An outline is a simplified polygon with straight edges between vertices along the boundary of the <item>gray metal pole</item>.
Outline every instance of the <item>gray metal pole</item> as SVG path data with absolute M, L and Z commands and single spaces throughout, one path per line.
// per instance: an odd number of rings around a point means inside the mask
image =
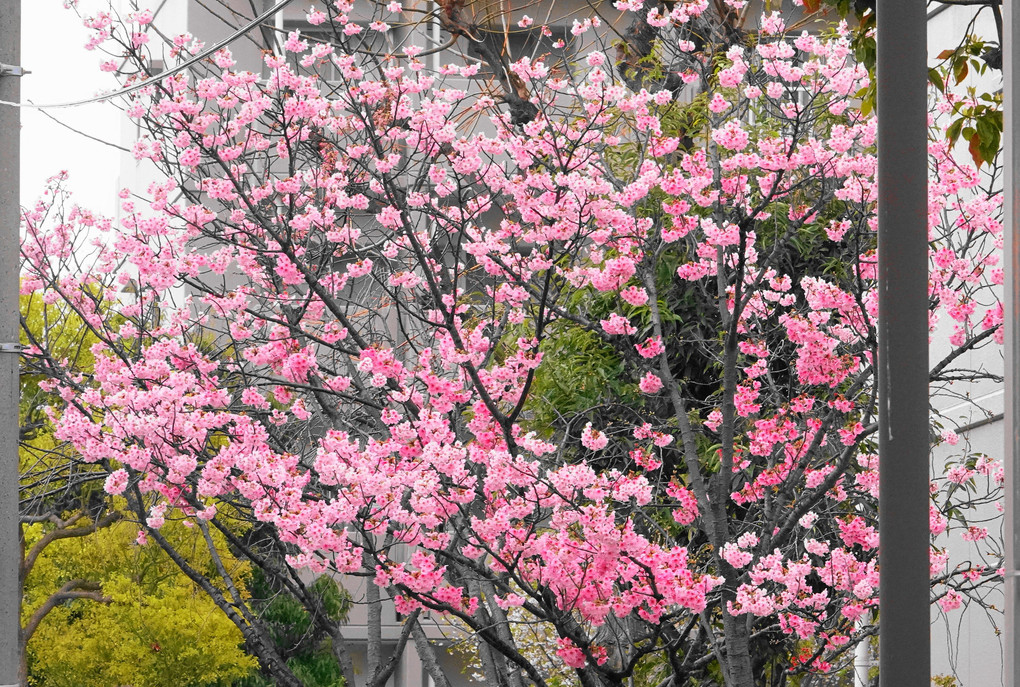
M 928 302 L 926 68 L 926 0 L 877 0 L 877 46 L 879 314 L 878 321 L 880 496 L 880 617 L 879 667 L 881 687 L 930 687 L 929 527 Z
M 1005 603 L 1003 684 L 1007 687 L 1020 687 L 1020 647 L 1018 633 L 1018 614 L 1020 610 L 1020 584 L 1017 577 L 1020 566 L 1020 525 L 1016 521 L 1020 504 L 1020 389 L 1016 382 L 1020 353 L 1020 252 L 1020 236 L 1020 199 L 1017 187 L 1017 166 L 1020 162 L 1020 148 L 1017 144 L 1018 118 L 1018 86 L 1020 82 L 1020 66 L 1017 62 L 1020 33 L 1020 13 L 1011 2 L 1005 2 L 1003 31 L 1004 147 L 1003 155 L 1004 177 L 1005 261 L 1004 307 L 1005 347 L 1004 464 L 1006 477 L 1004 538 L 1005 542 Z
M 19 306 L 20 111 L 17 107 L 0 106 L 0 687 L 14 686 L 19 683 L 20 584 L 19 579 L 20 562 L 18 488 L 19 380 L 18 376 Z M 0 0 L 0 73 L 0 100 L 15 102 L 20 101 L 20 52 L 21 0 Z

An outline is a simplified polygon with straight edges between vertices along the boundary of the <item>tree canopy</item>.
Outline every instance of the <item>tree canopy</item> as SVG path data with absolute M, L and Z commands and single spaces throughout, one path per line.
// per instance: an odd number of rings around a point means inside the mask
M 314 34 L 291 30 L 259 66 L 238 64 L 229 46 L 206 48 L 188 33 L 156 46 L 152 12 L 88 17 L 93 44 L 112 55 L 104 67 L 144 86 L 124 97 L 126 112 L 143 132 L 132 152 L 161 173 L 143 196 L 124 191 L 119 223 L 61 203 L 58 188 L 25 214 L 24 291 L 71 309 L 94 338 L 92 369 L 73 373 L 44 339 L 29 351 L 60 400 L 52 411 L 56 437 L 105 474 L 105 492 L 125 501 L 139 525 L 229 617 L 277 685 L 301 685 L 220 559 L 210 572 L 183 558 L 170 534 L 188 522 L 207 539 L 218 535 L 308 606 L 348 685 L 355 682 L 349 641 L 300 573 L 369 580 L 369 685 L 383 685 L 410 641 L 437 685 L 449 685 L 423 625 L 428 612 L 471 634 L 488 685 L 556 685 L 566 675 L 583 687 L 801 684 L 848 667 L 856 645 L 874 634 L 877 590 L 875 119 L 865 107 L 870 70 L 855 58 L 862 36 L 846 23 L 819 23 L 819 2 L 782 14 L 737 0 L 621 1 L 557 24 L 516 10 L 493 22 L 478 5 L 442 0 L 430 9 L 337 0 L 308 11 Z M 964 353 L 1002 343 L 1000 197 L 991 179 L 954 154 L 944 92 L 932 117 L 930 205 L 930 320 L 948 322 L 950 350 L 931 369 L 935 390 L 988 378 Z M 931 534 L 981 541 L 991 565 L 953 564 L 937 539 L 932 548 L 933 600 L 950 613 L 995 578 L 998 552 L 967 507 L 995 495 L 1002 473 L 996 460 L 964 453 L 932 480 Z M 390 600 L 404 621 L 394 655 L 380 653 L 381 601 Z M 533 651 L 535 631 L 556 641 L 552 657 Z M 979 147 L 977 164 L 996 166 L 994 151 Z M 151 79 L 157 57 L 171 73 Z

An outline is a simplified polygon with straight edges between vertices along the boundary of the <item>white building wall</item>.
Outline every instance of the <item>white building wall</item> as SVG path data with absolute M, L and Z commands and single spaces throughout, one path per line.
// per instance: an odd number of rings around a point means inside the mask
M 1002 586 L 999 582 L 989 589 L 985 603 L 995 608 L 987 609 L 975 604 L 945 614 L 936 606 L 932 606 L 932 675 L 953 675 L 961 687 L 992 687 L 1002 684 L 1003 647 L 1001 634 L 1003 601 Z M 1003 384 L 991 379 L 973 383 L 959 383 L 950 388 L 950 393 L 932 399 L 932 409 L 941 415 L 944 428 L 960 431 L 961 439 L 957 446 L 942 445 L 933 449 L 932 468 L 934 476 L 940 474 L 947 461 L 965 450 L 985 454 L 996 459 L 1002 459 L 1004 443 L 1002 416 L 1004 396 Z M 935 4 L 928 23 L 928 60 L 931 65 L 942 50 L 955 48 L 963 36 L 971 32 L 996 41 L 996 31 L 992 13 L 986 9 L 974 22 L 975 9 L 971 7 L 948 7 Z M 984 560 L 982 553 L 990 549 L 987 542 L 972 543 L 962 540 L 958 532 L 948 537 L 940 536 L 936 543 L 949 549 L 951 566 L 966 561 L 979 565 L 997 563 Z M 983 369 L 1001 377 L 1004 367 L 1001 346 L 990 344 L 980 349 L 966 353 L 953 366 L 965 369 Z M 990 70 L 984 77 L 971 76 L 959 87 L 975 86 L 978 93 L 993 92 L 1000 87 L 1001 72 Z M 947 353 L 951 324 L 943 322 L 935 333 L 930 350 L 933 366 Z M 1001 515 L 992 503 L 981 512 L 973 514 L 990 530 L 990 538 L 1001 540 Z M 960 146 L 961 159 L 969 159 L 964 146 Z

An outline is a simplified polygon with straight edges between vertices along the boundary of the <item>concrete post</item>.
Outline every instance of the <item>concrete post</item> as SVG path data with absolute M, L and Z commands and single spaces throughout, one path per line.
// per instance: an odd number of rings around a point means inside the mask
M 877 47 L 879 312 L 878 336 L 880 455 L 880 686 L 885 687 L 930 687 L 929 576 L 929 446 L 927 256 L 926 8 L 924 0 L 879 0 L 877 7 Z
M 18 452 L 20 390 L 18 372 L 19 310 L 20 134 L 20 111 L 18 107 L 0 106 L 0 687 L 12 687 L 19 682 L 20 585 L 19 581 L 20 551 L 19 539 Z M 21 0 L 0 0 L 0 100 L 14 102 L 20 101 L 20 46 Z

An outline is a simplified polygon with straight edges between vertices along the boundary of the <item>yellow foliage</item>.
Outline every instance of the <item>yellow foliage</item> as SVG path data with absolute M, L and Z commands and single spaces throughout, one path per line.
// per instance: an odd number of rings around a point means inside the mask
M 241 632 L 199 587 L 193 583 L 157 544 L 137 544 L 137 527 L 126 519 L 87 535 L 55 540 L 44 548 L 24 583 L 22 609 L 22 624 L 69 580 L 85 580 L 99 584 L 107 603 L 85 598 L 63 602 L 46 615 L 28 643 L 29 684 L 51 687 L 172 687 L 228 685 L 257 667 L 255 659 L 243 652 Z M 47 375 L 29 355 L 22 373 L 21 423 L 24 430 L 20 453 L 22 499 L 36 497 L 39 512 L 55 510 L 65 519 L 77 513 L 127 511 L 123 498 L 111 500 L 101 491 L 105 472 L 101 466 L 82 464 L 68 447 L 57 442 L 44 408 L 57 399 L 40 385 Z M 98 341 L 80 318 L 65 309 L 45 304 L 38 296 L 21 296 L 21 312 L 26 324 L 21 343 L 27 346 L 43 343 L 65 371 L 87 375 L 93 367 L 92 345 Z M 201 532 L 171 519 L 161 532 L 190 565 L 224 589 Z M 213 529 L 211 534 L 219 556 L 239 587 L 245 589 L 251 566 L 231 556 L 223 536 Z M 48 522 L 23 527 L 26 552 L 55 525 Z M 87 526 L 92 518 L 86 516 L 73 524 L 73 528 Z
M 29 671 L 32 684 L 54 687 L 109 687 L 116 684 L 137 687 L 172 687 L 225 685 L 249 673 L 257 662 L 241 650 L 242 635 L 204 592 L 195 586 L 156 544 L 136 544 L 136 527 L 123 520 L 86 537 L 57 540 L 47 547 L 26 581 L 22 622 L 67 580 L 83 578 L 100 582 L 109 604 L 85 599 L 62 604 L 47 615 L 29 643 Z M 212 561 L 199 530 L 169 521 L 161 531 L 179 551 L 186 552 L 189 563 L 202 572 L 212 572 Z M 248 565 L 228 555 L 224 541 L 213 532 L 219 554 L 236 579 L 244 579 L 250 572 Z M 27 547 L 43 535 L 43 525 L 26 528 Z

